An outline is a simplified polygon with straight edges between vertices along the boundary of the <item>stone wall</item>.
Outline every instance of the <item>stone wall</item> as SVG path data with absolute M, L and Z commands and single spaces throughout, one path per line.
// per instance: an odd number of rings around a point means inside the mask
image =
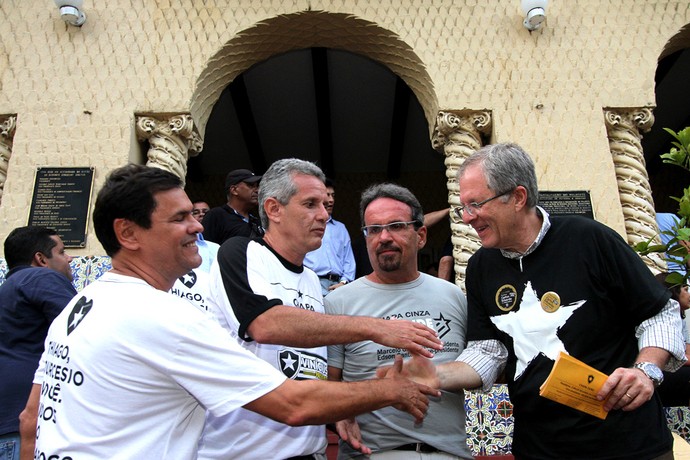
M 0 117 L 16 116 L 0 211 L 0 240 L 13 228 L 26 223 L 35 172 L 37 166 L 95 166 L 95 191 L 109 170 L 130 161 L 146 161 L 135 135 L 136 114 L 191 114 L 196 130 L 202 138 L 208 114 L 220 90 L 248 67 L 282 51 L 308 46 L 330 46 L 352 51 L 379 61 L 404 79 L 419 99 L 431 127 L 436 127 L 439 113 L 483 112 L 490 114 L 490 123 L 484 126 L 491 142 L 516 141 L 534 155 L 542 190 L 591 190 L 596 218 L 626 236 L 627 230 L 605 118 L 605 109 L 651 107 L 654 103 L 654 75 L 658 58 L 668 40 L 690 21 L 690 7 L 687 1 L 657 0 L 560 0 L 549 3 L 545 28 L 531 33 L 523 27 L 519 0 L 384 0 L 376 2 L 353 0 L 234 1 L 224 0 L 201 1 L 183 0 L 85 2 L 87 21 L 81 29 L 64 24 L 52 2 L 0 1 Z M 78 256 L 104 253 L 90 228 L 85 248 L 70 251 Z M 451 200 L 454 192 L 452 161 L 448 171 Z

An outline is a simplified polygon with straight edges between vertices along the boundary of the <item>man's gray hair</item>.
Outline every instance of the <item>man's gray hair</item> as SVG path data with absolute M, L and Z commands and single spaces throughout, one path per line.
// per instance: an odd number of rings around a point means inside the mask
M 362 226 L 365 226 L 364 215 L 366 209 L 370 203 L 379 198 L 390 198 L 408 205 L 411 211 L 411 219 L 420 223 L 415 228 L 422 227 L 424 220 L 424 215 L 422 207 L 415 195 L 408 189 L 399 185 L 391 183 L 383 183 L 370 186 L 362 192 L 360 203 L 360 217 Z
M 527 198 L 526 205 L 530 208 L 534 208 L 538 204 L 539 195 L 534 163 L 527 153 L 518 145 L 513 143 L 499 143 L 485 146 L 476 151 L 463 162 L 458 171 L 458 178 L 462 177 L 465 171 L 471 166 L 479 165 L 482 169 L 489 189 L 496 193 L 512 191 L 519 185 L 523 186 L 527 191 Z
M 314 163 L 295 158 L 288 158 L 275 161 L 263 175 L 260 184 L 258 197 L 259 207 L 259 214 L 263 228 L 268 230 L 269 224 L 269 220 L 264 209 L 264 204 L 267 199 L 274 198 L 282 205 L 286 205 L 289 201 L 297 192 L 297 187 L 294 181 L 294 175 L 299 174 L 313 176 L 324 182 L 326 178 L 321 169 Z

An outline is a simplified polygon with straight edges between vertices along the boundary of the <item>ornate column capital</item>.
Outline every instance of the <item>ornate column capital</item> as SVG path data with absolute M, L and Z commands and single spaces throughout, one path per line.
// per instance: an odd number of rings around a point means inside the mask
M 0 141 L 10 146 L 12 145 L 12 143 L 16 127 L 16 115 L 0 115 Z
M 637 131 L 639 133 L 643 133 L 650 130 L 654 122 L 654 116 L 651 108 L 646 107 L 640 108 L 605 108 L 604 111 L 607 132 L 619 130 Z
M 484 110 L 450 110 L 440 111 L 437 115 L 432 141 L 433 148 L 445 155 L 445 159 L 449 206 L 460 206 L 459 191 L 457 181 L 457 171 L 466 158 L 484 145 L 482 139 L 488 136 L 492 129 L 492 115 L 490 111 Z M 451 227 L 456 278 L 455 283 L 461 286 L 464 282 L 467 262 L 469 258 L 481 245 L 475 231 L 469 226 L 463 223 L 461 219 L 451 212 Z
M 181 114 L 147 114 L 137 115 L 135 124 L 136 134 L 139 141 L 148 141 L 150 146 L 147 155 L 147 165 L 161 168 L 176 174 L 184 183 L 187 170 L 187 162 L 190 157 L 198 155 L 203 147 L 203 141 L 195 127 L 191 116 L 186 113 Z
M 7 176 L 8 166 L 9 161 L 12 154 L 13 140 L 16 127 L 16 114 L 11 115 L 0 115 L 0 200 L 1 200 Z
M 449 144 L 460 141 L 463 134 L 471 137 L 477 144 L 481 145 L 480 136 L 490 133 L 492 126 L 492 120 L 491 113 L 487 111 L 458 110 L 456 111 L 440 111 L 437 116 L 432 141 L 433 148 L 440 152 L 444 152 L 444 147 Z

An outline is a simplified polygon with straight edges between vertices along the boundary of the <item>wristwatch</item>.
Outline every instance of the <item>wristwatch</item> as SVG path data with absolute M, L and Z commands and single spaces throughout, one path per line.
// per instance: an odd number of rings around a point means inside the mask
M 659 367 L 653 363 L 649 362 L 639 362 L 635 363 L 633 367 L 642 371 L 645 375 L 651 379 L 655 388 L 659 387 L 659 385 L 663 382 L 664 378 L 663 373 Z

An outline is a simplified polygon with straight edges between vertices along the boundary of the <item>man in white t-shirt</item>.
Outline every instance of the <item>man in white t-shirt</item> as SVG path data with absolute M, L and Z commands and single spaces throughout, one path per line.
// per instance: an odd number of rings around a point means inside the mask
M 112 260 L 113 269 L 79 293 L 52 323 L 27 407 L 20 417 L 22 435 L 37 420 L 35 458 L 70 458 L 89 459 L 126 458 L 195 459 L 197 444 L 207 410 L 218 417 L 243 407 L 291 425 L 316 424 L 393 404 L 422 420 L 428 402 L 427 395 L 439 393 L 401 377 L 363 382 L 363 386 L 334 385 L 320 381 L 294 382 L 239 346 L 214 320 L 185 301 L 168 294 L 176 279 L 201 264 L 196 238 L 202 227 L 191 215 L 192 206 L 176 176 L 160 169 L 130 164 L 111 172 L 97 198 L 93 214 L 95 234 Z

